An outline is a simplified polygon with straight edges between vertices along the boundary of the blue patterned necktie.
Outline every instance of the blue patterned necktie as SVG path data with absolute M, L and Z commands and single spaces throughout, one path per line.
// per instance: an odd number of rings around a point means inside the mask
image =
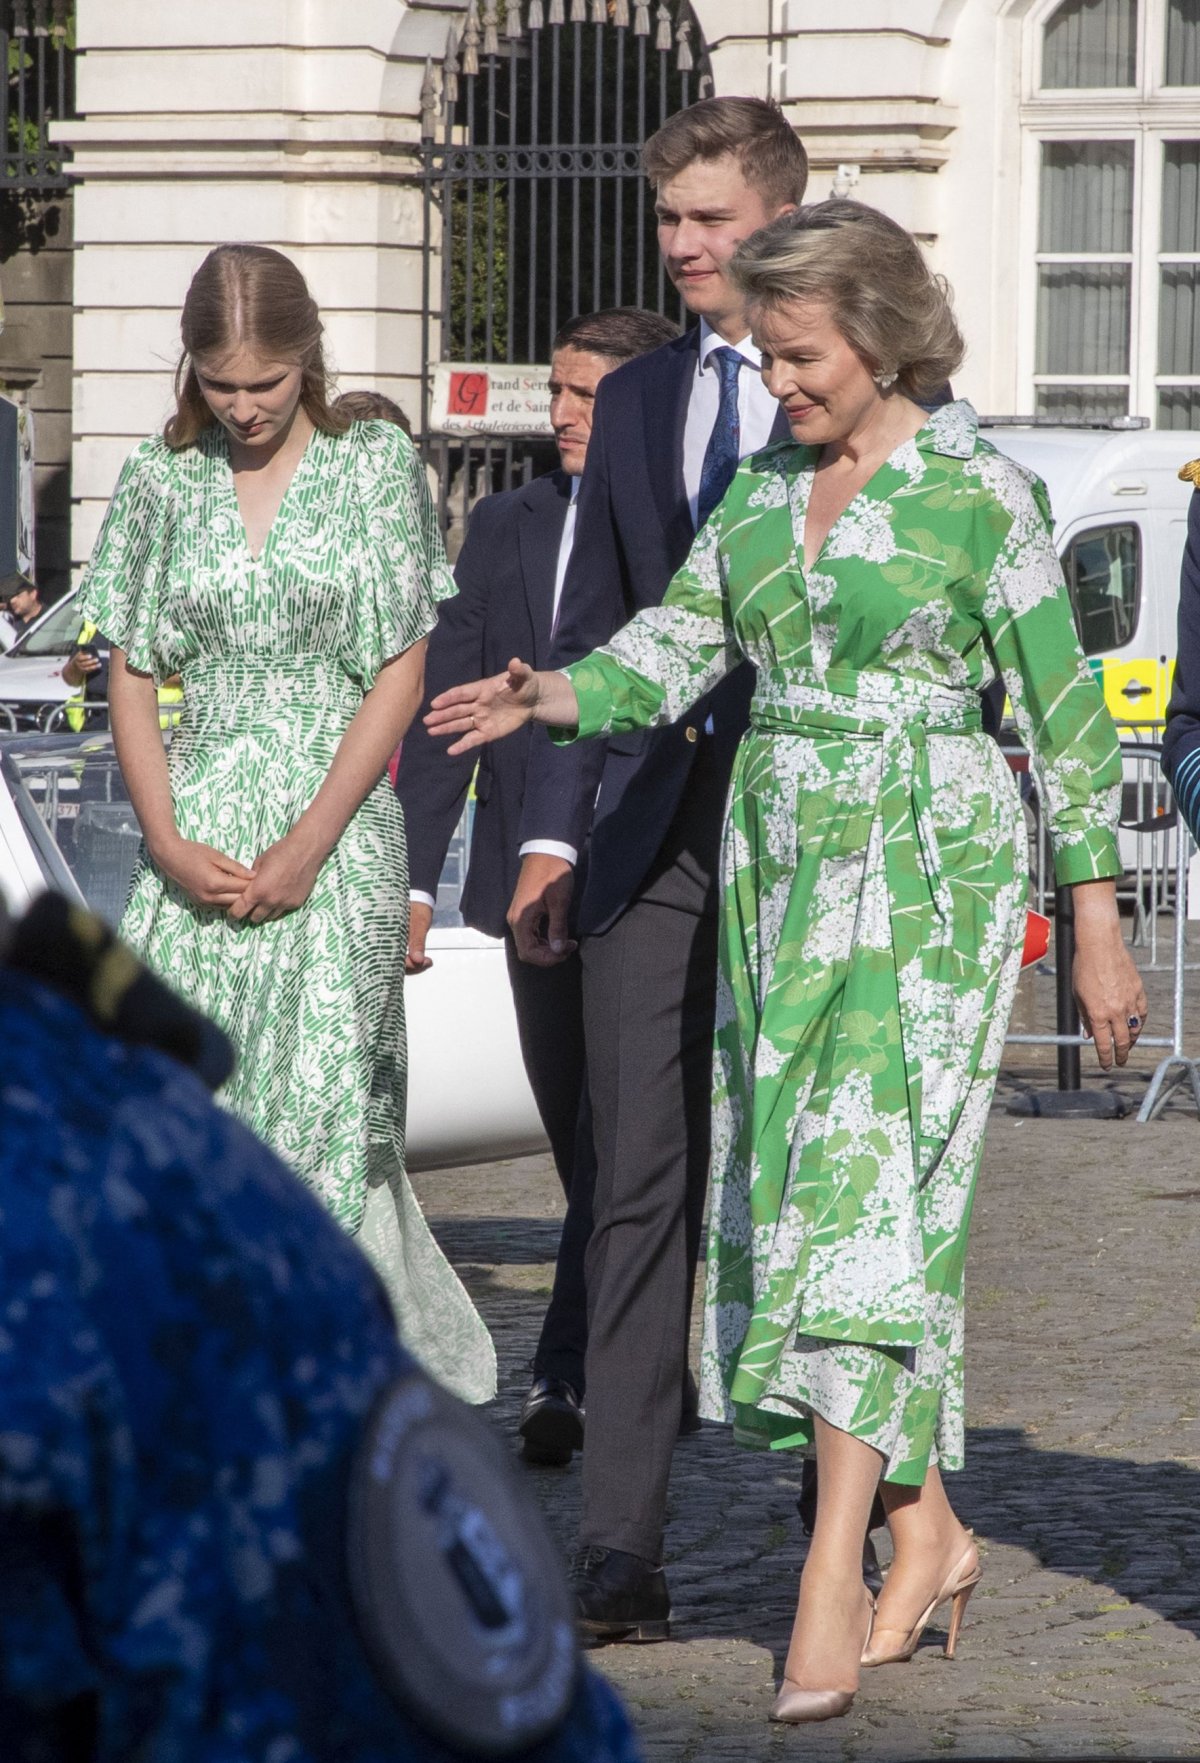
M 702 526 L 724 495 L 734 477 L 740 458 L 740 420 L 738 404 L 739 373 L 744 359 L 734 348 L 722 346 L 710 351 L 708 361 L 716 366 L 720 381 L 718 413 L 707 446 L 702 466 L 697 507 L 697 527 Z

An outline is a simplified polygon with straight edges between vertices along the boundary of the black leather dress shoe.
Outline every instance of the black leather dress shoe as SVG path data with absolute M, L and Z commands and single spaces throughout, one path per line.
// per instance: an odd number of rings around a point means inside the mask
M 577 1624 L 582 1645 L 589 1647 L 622 1641 L 647 1643 L 670 1638 L 670 1597 L 663 1568 L 627 1552 L 591 1545 L 577 1552 L 571 1567 L 571 1586 L 576 1600 Z
M 522 1406 L 518 1426 L 524 1460 L 533 1464 L 562 1467 L 569 1464 L 574 1451 L 582 1450 L 584 1441 L 584 1410 L 579 1396 L 573 1385 L 561 1379 L 542 1377 L 535 1380 Z

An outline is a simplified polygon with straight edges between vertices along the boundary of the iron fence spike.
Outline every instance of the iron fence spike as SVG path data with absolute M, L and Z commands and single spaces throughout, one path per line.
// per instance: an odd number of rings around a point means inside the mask
M 509 41 L 518 41 L 523 35 L 520 0 L 508 0 L 506 19 L 506 36 Z
M 24 37 L 29 35 L 28 0 L 14 0 L 13 9 L 12 36 L 17 37 Z
M 495 57 L 499 55 L 498 17 L 496 0 L 485 0 L 482 17 L 483 31 L 483 53 L 485 57 Z
M 548 20 L 550 25 L 563 25 L 566 21 L 563 0 L 550 0 Z
M 599 25 L 605 25 L 608 21 L 608 8 L 606 0 L 592 0 L 591 18 L 593 23 Z
M 679 72 L 690 72 L 694 66 L 694 60 L 691 48 L 691 40 L 692 25 L 685 0 L 679 8 L 676 38 L 678 46 L 676 67 Z
M 615 27 L 626 28 L 630 25 L 630 16 L 628 4 L 628 0 L 613 0 L 613 7 L 612 22 Z
M 544 11 L 542 0 L 530 0 L 528 20 L 528 28 L 532 31 L 543 29 L 545 24 Z
M 587 5 L 586 0 L 572 0 L 570 22 L 575 23 L 583 23 L 587 21 Z
M 457 103 L 459 92 L 458 71 L 459 67 L 458 54 L 458 36 L 455 27 L 451 26 L 448 31 L 446 47 L 443 63 L 442 95 L 444 109 L 448 117 Z
M 421 123 L 421 139 L 430 139 L 435 135 L 439 108 L 437 85 L 432 57 L 427 57 L 420 95 Z
M 672 29 L 669 9 L 664 0 L 659 0 L 657 11 L 657 18 L 656 49 L 660 52 L 669 52 L 672 46 Z
M 480 35 L 478 14 L 476 0 L 469 0 L 464 26 L 462 41 L 462 72 L 469 77 L 479 75 L 479 60 L 478 51 Z
M 636 0 L 634 23 L 633 27 L 635 36 L 643 37 L 650 35 L 649 5 L 647 0 Z

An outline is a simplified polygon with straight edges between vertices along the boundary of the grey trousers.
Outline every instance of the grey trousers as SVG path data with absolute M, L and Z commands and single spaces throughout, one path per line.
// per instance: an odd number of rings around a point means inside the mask
M 581 942 L 585 1037 L 596 1162 L 592 1236 L 587 1251 L 588 1330 L 586 1447 L 583 1453 L 580 1542 L 617 1548 L 657 1563 L 661 1555 L 670 1462 L 679 1426 L 692 1296 L 709 1165 L 717 936 L 717 870 L 731 754 L 703 740 L 688 788 L 653 869 L 633 903 L 609 930 Z

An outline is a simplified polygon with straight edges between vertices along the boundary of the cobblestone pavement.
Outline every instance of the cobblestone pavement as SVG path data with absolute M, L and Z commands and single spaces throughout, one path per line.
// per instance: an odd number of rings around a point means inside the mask
M 676 1449 L 667 1548 L 675 1637 L 663 1645 L 611 1648 L 591 1656 L 626 1696 L 651 1760 L 825 1759 L 1200 1757 L 1200 1211 L 1200 1126 L 1180 1095 L 1159 1122 L 1019 1119 L 1004 1112 L 1014 1091 L 1045 1080 L 1048 1056 L 1013 1048 L 991 1122 L 975 1217 L 968 1285 L 968 1466 L 949 1482 L 958 1511 L 979 1537 L 985 1572 L 953 1664 L 941 1658 L 941 1628 L 930 1631 L 912 1664 L 869 1672 L 849 1718 L 802 1730 L 770 1727 L 765 1720 L 786 1648 L 803 1548 L 794 1502 L 800 1466 L 793 1457 L 736 1451 L 722 1428 L 709 1425 Z M 492 1418 L 510 1438 L 528 1377 L 527 1362 L 548 1290 L 560 1205 L 548 1157 L 419 1176 L 426 1213 L 496 1332 L 502 1387 Z M 578 1462 L 568 1471 L 527 1471 L 563 1548 L 570 1548 L 579 1494 Z M 1052 982 L 1026 977 L 1019 1009 L 1025 1026 L 1044 1026 Z M 1138 1102 L 1158 1055 L 1142 1053 L 1119 1087 Z M 1169 1000 L 1166 975 L 1153 976 L 1154 1029 L 1163 1030 Z

